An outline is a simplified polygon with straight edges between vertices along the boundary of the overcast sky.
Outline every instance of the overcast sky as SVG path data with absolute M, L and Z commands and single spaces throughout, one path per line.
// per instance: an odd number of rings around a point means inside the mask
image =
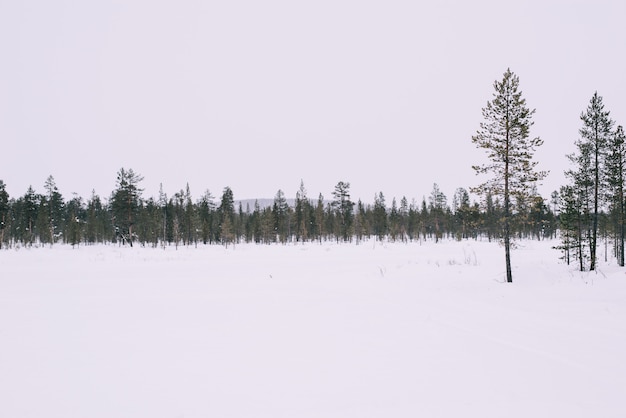
M 529 106 L 537 109 L 531 134 L 543 138 L 546 144 L 535 154 L 541 168 L 552 172 L 539 190 L 546 196 L 565 182 L 563 172 L 581 124 L 579 117 L 596 89 L 618 124 L 626 123 L 626 1 L 459 1 L 349 0 L 284 1 L 26 0 L 0 0 L 0 175 L 12 197 L 23 195 L 30 184 L 40 193 L 47 177 L 52 174 L 66 199 L 74 192 L 88 199 L 93 189 L 106 199 L 115 186 L 116 172 L 123 166 L 144 175 L 145 197 L 157 195 L 160 182 L 169 196 L 189 184 L 195 198 L 208 189 L 219 199 L 225 185 L 232 188 L 236 199 L 273 197 L 279 188 L 293 198 L 302 179 L 312 199 L 321 193 L 329 199 L 337 181 L 350 181 L 353 200 L 370 201 L 381 190 L 390 204 L 392 197 L 422 198 L 429 195 L 435 181 L 450 200 L 457 187 L 468 188 L 479 183 L 470 165 L 485 162 L 484 152 L 474 148 L 471 138 L 481 123 L 481 109 L 493 95 L 493 83 L 508 67 L 520 77 L 520 85 Z

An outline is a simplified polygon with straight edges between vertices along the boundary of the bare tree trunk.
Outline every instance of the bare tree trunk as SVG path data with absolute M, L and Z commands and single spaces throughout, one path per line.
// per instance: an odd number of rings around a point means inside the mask
M 619 253 L 617 258 L 619 263 L 620 267 L 624 267 L 624 189 L 623 184 L 620 184 L 619 193 L 618 192 L 619 198 L 619 241 L 618 245 L 619 249 Z M 620 183 L 623 183 L 622 173 L 620 171 Z
M 507 282 L 512 283 L 512 275 L 510 255 L 510 207 L 509 184 L 509 155 L 510 149 L 508 114 L 507 117 L 506 142 L 504 177 L 504 234 L 505 256 Z

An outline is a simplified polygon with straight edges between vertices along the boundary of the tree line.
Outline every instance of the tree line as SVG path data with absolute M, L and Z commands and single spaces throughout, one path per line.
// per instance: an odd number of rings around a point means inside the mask
M 622 125 L 616 127 L 598 92 L 594 93 L 587 108 L 580 116 L 582 124 L 574 153 L 567 156 L 573 166 L 565 173 L 569 183 L 551 194 L 549 202 L 537 193 L 537 185 L 548 173 L 535 170 L 534 152 L 544 141 L 530 136 L 534 109 L 528 108 L 520 90 L 518 76 L 507 69 L 502 79 L 494 82 L 493 98 L 482 111 L 484 119 L 472 140 L 475 145 L 487 152 L 488 164 L 473 166 L 477 173 L 492 176 L 469 191 L 481 197 L 479 202 L 470 202 L 469 192 L 463 188 L 456 189 L 451 202 L 436 184 L 428 197 L 419 202 L 403 198 L 389 202 L 382 192 L 376 193 L 373 204 L 351 201 L 349 182 L 337 182 L 330 200 L 319 194 L 317 198 L 309 198 L 302 182 L 291 205 L 282 190 L 278 191 L 271 205 L 236 203 L 232 190 L 227 186 L 218 200 L 208 190 L 194 201 L 188 185 L 169 198 L 161 189 L 158 197 L 143 198 L 141 186 L 142 177 L 131 169 L 119 169 L 116 186 L 106 200 L 94 193 L 86 200 L 76 195 L 67 201 L 60 193 L 51 175 L 44 184 L 44 193 L 38 193 L 30 186 L 23 196 L 9 198 L 4 182 L 0 179 L 0 247 L 51 245 L 61 242 L 73 245 L 104 243 L 137 244 L 151 247 L 208 244 L 229 245 L 242 242 L 273 243 L 324 241 L 358 242 L 370 239 L 397 241 L 438 240 L 444 238 L 502 240 L 505 248 L 507 281 L 511 282 L 510 249 L 512 238 L 560 238 L 559 248 L 566 263 L 577 260 L 580 270 L 595 270 L 597 266 L 597 247 L 600 239 L 611 247 L 620 267 L 625 265 L 626 208 L 625 193 L 626 139 Z
M 116 187 L 106 200 L 94 193 L 86 200 L 76 194 L 69 200 L 62 197 L 52 175 L 45 181 L 43 193 L 37 193 L 31 186 L 22 197 L 8 197 L 4 182 L 0 179 L 0 247 L 53 245 L 63 243 L 75 246 L 108 243 L 157 247 L 162 246 L 251 243 L 276 243 L 324 241 L 357 242 L 370 239 L 396 241 L 485 238 L 493 241 L 502 237 L 499 221 L 503 213 L 502 203 L 498 198 L 488 194 L 482 203 L 471 202 L 468 190 L 458 187 L 450 201 L 435 183 L 429 196 L 420 201 L 394 198 L 389 203 L 382 191 L 376 194 L 373 203 L 353 202 L 350 195 L 350 183 L 342 181 L 337 183 L 329 200 L 321 194 L 310 199 L 302 181 L 294 198 L 289 199 L 282 190 L 278 190 L 271 204 L 235 202 L 233 190 L 226 186 L 218 199 L 207 190 L 198 198 L 193 198 L 189 185 L 169 197 L 161 189 L 157 197 L 143 198 L 142 177 L 131 169 L 121 168 L 117 174 Z M 516 201 L 516 213 L 512 225 L 517 236 L 540 238 L 556 236 L 557 220 L 548 203 L 536 193 L 530 200 Z

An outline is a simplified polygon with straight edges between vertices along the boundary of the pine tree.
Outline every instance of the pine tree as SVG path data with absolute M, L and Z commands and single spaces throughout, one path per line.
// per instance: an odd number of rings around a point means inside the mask
M 382 241 L 387 234 L 388 230 L 388 220 L 385 202 L 385 198 L 383 192 L 379 192 L 376 196 L 375 194 L 374 204 L 372 216 L 373 220 L 372 222 L 373 232 L 377 240 Z
M 306 241 L 308 238 L 308 233 L 310 221 L 309 217 L 310 213 L 310 208 L 309 210 L 310 203 L 307 198 L 307 192 L 301 179 L 300 187 L 296 195 L 296 199 L 294 212 L 295 220 L 295 225 L 296 241 Z
M 389 229 L 388 227 L 390 237 L 392 242 L 395 242 L 400 234 L 400 214 L 395 197 L 392 199 L 392 203 L 389 214 Z
M 336 236 L 338 240 L 340 236 L 345 241 L 349 240 L 352 231 L 353 217 L 353 210 L 354 204 L 350 199 L 350 195 L 349 191 L 350 187 L 350 183 L 340 181 L 335 187 L 333 194 L 334 198 L 331 205 L 337 222 Z
M 429 212 L 432 223 L 435 233 L 435 240 L 437 243 L 442 236 L 442 224 L 447 208 L 447 198 L 444 193 L 440 191 L 439 187 L 436 183 L 433 185 L 433 189 L 429 198 Z
M 610 203 L 610 209 L 615 224 L 616 250 L 616 255 L 618 260 L 618 264 L 623 267 L 625 263 L 624 257 L 625 217 L 624 197 L 626 158 L 626 139 L 622 126 L 618 126 L 615 132 L 610 138 L 608 145 L 608 152 L 605 166 L 608 189 L 608 199 Z
M 226 246 L 234 241 L 234 227 L 235 219 L 234 196 L 230 187 L 225 187 L 222 194 L 221 203 L 218 210 L 220 223 L 219 226 L 220 241 Z
M 0 180 L 0 250 L 4 242 L 5 232 L 7 220 L 9 212 L 9 196 L 6 190 L 6 186 L 4 181 Z
M 591 223 L 588 230 L 590 270 L 595 270 L 597 261 L 596 251 L 597 247 L 598 219 L 605 189 L 604 172 L 604 162 L 607 151 L 607 145 L 610 139 L 614 122 L 609 117 L 610 111 L 605 111 L 602 97 L 595 91 L 586 110 L 580 117 L 584 126 L 579 130 L 580 138 L 575 142 L 579 153 L 568 157 L 578 167 L 573 173 L 574 182 L 579 184 L 573 188 L 578 191 L 584 192 L 585 206 L 588 210 L 591 218 Z
M 587 243 L 591 243 L 592 232 L 591 214 L 593 182 L 591 147 L 589 143 L 582 143 L 580 141 L 576 143 L 578 150 L 578 154 L 571 154 L 567 156 L 576 168 L 565 171 L 565 174 L 570 180 L 571 193 L 573 193 L 573 197 L 569 197 L 570 201 L 576 201 L 575 207 L 577 212 L 577 226 L 580 237 L 580 270 L 584 271 L 583 259 L 589 258 L 583 252 L 582 240 L 585 239 Z M 570 191 L 567 189 L 561 189 L 561 217 L 568 204 L 573 205 L 569 202 L 562 202 Z
M 578 260 L 580 271 L 584 271 L 584 258 L 585 260 L 583 233 L 583 214 L 582 210 L 583 206 L 580 192 L 578 194 L 573 186 L 563 186 L 560 191 L 560 215 L 559 220 L 561 240 L 561 246 L 559 247 L 564 253 L 563 258 L 569 266 L 570 263 L 571 251 L 575 249 L 574 258 Z
M 354 225 L 356 241 L 357 246 L 363 239 L 363 238 L 367 233 L 367 216 L 366 212 L 365 207 L 360 198 L 357 203 L 357 210 L 355 216 Z
M 524 196 L 528 194 L 530 186 L 545 177 L 548 173 L 541 171 L 535 171 L 536 162 L 532 161 L 534 152 L 544 142 L 539 138 L 529 138 L 529 131 L 533 123 L 531 119 L 535 111 L 528 108 L 519 88 L 519 77 L 507 69 L 501 81 L 495 81 L 493 98 L 482 111 L 484 120 L 472 141 L 478 147 L 486 150 L 490 163 L 473 167 L 477 174 L 492 174 L 491 179 L 471 190 L 476 193 L 483 194 L 490 192 L 503 198 L 504 203 L 503 226 L 506 273 L 507 282 L 512 282 L 512 276 L 510 254 L 511 242 L 511 198 L 515 196 Z
M 196 231 L 197 221 L 197 217 L 196 208 L 193 203 L 189 185 L 187 182 L 185 193 L 184 215 L 185 235 L 185 240 L 187 245 L 190 245 L 192 243 L 197 243 L 197 235 Z
M 401 236 L 401 240 L 406 243 L 408 236 L 408 230 L 409 208 L 408 199 L 404 195 L 400 201 L 399 216 L 400 223 L 399 228 L 399 232 Z
M 469 194 L 467 190 L 463 188 L 457 188 L 457 189 L 453 197 L 453 210 L 457 226 L 457 239 L 463 239 L 467 238 L 467 232 L 470 213 L 470 205 Z
M 61 225 L 63 220 L 64 205 L 63 198 L 57 187 L 54 179 L 51 174 L 47 179 L 44 185 L 46 192 L 45 198 L 47 203 L 47 214 L 49 225 L 48 224 L 49 234 L 49 238 L 51 245 L 55 242 L 57 232 Z
M 116 189 L 113 193 L 111 199 L 111 207 L 114 223 L 118 231 L 118 234 L 123 243 L 128 242 L 132 248 L 133 245 L 133 227 L 137 218 L 141 204 L 141 194 L 143 190 L 139 188 L 139 184 L 144 178 L 137 174 L 132 169 L 126 170 L 122 167 L 117 174 Z
M 285 243 L 289 234 L 289 207 L 283 191 L 279 189 L 274 199 L 272 209 L 274 220 L 274 231 L 281 243 Z
M 160 215 L 159 217 L 161 222 L 160 226 L 161 244 L 164 250 L 167 242 L 167 205 L 168 201 L 166 193 L 163 190 L 163 186 L 160 182 L 159 189 L 159 195 L 158 202 L 160 209 Z
M 31 185 L 29 186 L 26 193 L 22 199 L 21 221 L 20 229 L 23 231 L 22 242 L 28 245 L 32 245 L 36 237 L 35 228 L 38 212 L 40 198 L 35 192 Z
M 206 190 L 205 192 L 197 203 L 201 238 L 203 243 L 206 244 L 213 241 L 213 237 L 212 229 L 213 225 L 213 220 L 215 209 L 215 204 L 212 196 L 209 190 Z
M 325 220 L 324 201 L 324 197 L 320 192 L 317 202 L 314 213 L 314 220 L 316 228 L 314 229 L 318 240 L 321 244 L 322 240 L 325 230 Z
M 70 244 L 74 247 L 79 245 L 82 239 L 84 220 L 84 210 L 82 198 L 75 194 L 74 197 L 66 204 L 67 216 L 67 220 L 65 238 L 65 242 Z

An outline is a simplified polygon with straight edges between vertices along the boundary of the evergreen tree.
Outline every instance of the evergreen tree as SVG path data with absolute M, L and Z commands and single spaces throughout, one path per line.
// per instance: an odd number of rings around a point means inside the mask
M 409 206 L 406 196 L 403 196 L 400 203 L 399 214 L 399 222 L 400 220 L 399 228 L 399 232 L 401 236 L 402 242 L 406 242 L 408 235 L 407 231 L 408 231 Z
M 230 187 L 225 187 L 222 196 L 220 205 L 218 210 L 220 223 L 219 226 L 220 240 L 226 247 L 230 243 L 234 242 L 234 227 L 235 219 L 234 196 Z
M 626 139 L 622 126 L 618 126 L 616 131 L 610 138 L 608 145 L 608 153 L 605 166 L 608 189 L 609 192 L 608 199 L 610 203 L 610 208 L 613 220 L 616 240 L 616 255 L 619 265 L 623 267 L 624 263 L 625 212 L 624 201 L 625 174 L 626 158 Z
M 372 218 L 372 227 L 373 233 L 378 241 L 382 241 L 388 232 L 388 219 L 385 201 L 385 196 L 384 198 L 383 192 L 379 192 L 379 193 L 375 195 L 373 211 Z
M 439 186 L 435 183 L 429 199 L 429 214 L 435 234 L 435 240 L 437 243 L 442 236 L 442 224 L 448 207 L 447 204 L 447 198 L 444 193 L 440 191 Z
M 512 282 L 510 251 L 511 229 L 511 197 L 527 195 L 530 186 L 545 177 L 548 173 L 535 171 L 536 162 L 533 161 L 533 155 L 536 148 L 542 145 L 543 141 L 539 138 L 529 139 L 529 131 L 532 124 L 532 117 L 535 111 L 528 108 L 519 88 L 519 77 L 507 69 L 501 81 L 495 81 L 493 98 L 482 111 L 484 120 L 472 141 L 476 146 L 486 150 L 490 163 L 473 167 L 477 174 L 492 174 L 491 179 L 473 189 L 475 193 L 484 194 L 488 191 L 503 198 L 504 203 L 503 226 L 506 272 L 507 282 Z
M 198 207 L 198 214 L 199 218 L 201 239 L 204 244 L 212 242 L 214 237 L 213 231 L 212 231 L 214 222 L 213 221 L 215 210 L 215 204 L 212 196 L 209 190 L 206 190 L 205 192 L 197 203 Z
M 161 222 L 162 212 L 160 205 L 153 197 L 146 200 L 140 212 L 138 224 L 138 234 L 141 241 L 142 245 L 149 244 L 154 248 L 158 248 L 162 224 Z
M 171 200 L 173 208 L 173 217 L 172 221 L 173 233 L 173 239 L 176 250 L 180 244 L 186 245 L 186 228 L 184 208 L 185 202 L 185 194 L 183 190 L 178 191 L 180 192 L 175 193 Z
M 421 234 L 423 240 L 426 240 L 427 236 L 431 233 L 428 231 L 430 214 L 429 215 L 428 207 L 424 196 L 421 203 L 421 208 L 419 216 L 420 220 L 420 227 L 419 227 Z
M 21 217 L 22 222 L 21 225 L 21 230 L 25 231 L 23 235 L 22 242 L 25 244 L 32 245 L 35 239 L 36 235 L 35 227 L 38 214 L 39 202 L 40 198 L 35 192 L 31 185 L 29 187 L 26 193 L 22 199 L 23 203 Z
M 141 204 L 141 194 L 143 190 L 139 188 L 139 184 L 144 178 L 137 174 L 132 169 L 126 170 L 122 167 L 117 174 L 116 189 L 113 193 L 111 199 L 111 207 L 114 223 L 116 226 L 117 232 L 123 243 L 128 242 L 132 248 L 134 235 L 133 228 L 137 219 Z
M 356 243 L 358 244 L 362 241 L 364 236 L 367 235 L 367 216 L 366 212 L 365 207 L 360 198 L 357 203 L 357 210 L 355 215 L 354 226 L 355 231 Z
M 469 194 L 467 190 L 463 188 L 457 188 L 457 189 L 453 197 L 453 211 L 456 223 L 457 232 L 457 239 L 464 239 L 468 237 L 469 220 L 471 208 L 470 207 L 470 203 Z
M 579 131 L 580 137 L 575 144 L 578 152 L 567 156 L 575 167 L 565 173 L 571 179 L 574 192 L 581 201 L 581 219 L 585 225 L 585 235 L 588 243 L 590 270 L 595 270 L 597 261 L 596 253 L 597 249 L 598 224 L 601 207 L 606 196 L 605 163 L 613 122 L 609 117 L 609 112 L 604 110 L 602 99 L 596 92 L 591 99 L 586 111 L 581 114 L 583 126 Z
M 254 209 L 250 220 L 251 226 L 251 230 L 254 237 L 254 243 L 258 243 L 262 242 L 263 235 L 262 231 L 261 214 L 260 206 L 257 199 L 255 201 Z
M 5 236 L 5 230 L 7 225 L 7 220 L 9 213 L 9 196 L 6 190 L 6 186 L 4 181 L 0 180 L 0 250 L 4 242 Z
M 400 215 L 395 197 L 392 200 L 391 208 L 389 214 L 389 222 L 388 220 L 389 228 L 389 234 L 391 241 L 395 242 L 400 235 L 400 226 L 401 222 Z
M 324 213 L 325 215 L 324 206 L 324 197 L 320 192 L 318 199 L 315 209 L 314 218 L 316 226 L 317 226 L 316 231 L 317 238 L 321 244 L 324 233 L 325 221 Z
M 602 203 L 602 196 L 604 185 L 602 173 L 604 168 L 603 162 L 607 149 L 607 145 L 612 133 L 613 122 L 609 117 L 610 112 L 604 110 L 603 98 L 595 92 L 591 99 L 586 111 L 582 113 L 580 117 L 583 123 L 583 127 L 579 130 L 580 138 L 577 142 L 578 147 L 585 146 L 589 147 L 589 152 L 591 163 L 589 167 L 590 171 L 592 186 L 592 193 L 589 197 L 591 201 L 592 210 L 591 214 L 592 223 L 589 247 L 590 255 L 590 270 L 595 270 L 597 258 L 596 256 L 598 224 L 598 218 L 600 207 Z
M 303 181 L 301 179 L 300 187 L 296 195 L 296 199 L 294 211 L 295 221 L 295 227 L 296 241 L 305 241 L 308 239 L 309 231 L 309 225 L 311 222 L 309 218 L 310 214 L 310 202 L 308 201 L 307 194 Z
M 333 194 L 333 200 L 331 205 L 337 222 L 336 236 L 338 240 L 340 236 L 345 241 L 349 240 L 351 234 L 353 221 L 353 210 L 354 204 L 350 199 L 349 188 L 350 190 L 350 183 L 340 181 L 335 187 Z
M 83 230 L 83 241 L 87 244 L 92 245 L 98 243 L 104 243 L 112 240 L 113 232 L 109 210 L 102 202 L 99 196 L 92 189 L 92 194 L 85 204 L 85 224 Z
M 274 199 L 272 209 L 274 221 L 274 231 L 280 242 L 285 243 L 289 234 L 289 207 L 283 191 L 279 189 Z
M 571 183 L 570 187 L 572 192 L 568 189 L 561 189 L 561 194 L 560 199 L 563 201 L 567 197 L 572 201 L 576 202 L 575 207 L 577 211 L 577 227 L 581 242 L 580 246 L 581 252 L 580 257 L 581 267 L 581 271 L 584 270 L 582 258 L 589 258 L 583 256 L 582 251 L 584 247 L 581 240 L 585 239 L 589 245 L 592 241 L 592 220 L 591 212 L 593 191 L 593 174 L 591 169 L 592 163 L 591 152 L 592 148 L 589 143 L 583 143 L 579 141 L 576 143 L 579 153 L 567 155 L 575 168 L 566 171 L 565 175 L 570 179 Z M 563 211 L 572 203 L 566 202 L 562 202 L 561 209 L 561 216 L 563 216 Z M 569 193 L 574 193 L 574 197 L 569 197 Z
M 64 205 L 63 198 L 57 187 L 52 174 L 47 179 L 44 185 L 46 192 L 45 200 L 47 204 L 47 216 L 49 235 L 49 241 L 51 245 L 55 242 L 58 233 L 63 221 Z
M 163 190 L 163 186 L 160 182 L 159 189 L 159 195 L 158 202 L 160 209 L 161 213 L 159 217 L 161 222 L 160 227 L 160 231 L 159 231 L 161 239 L 161 244 L 164 250 L 167 242 L 167 209 L 168 201 L 166 193 Z
M 84 220 L 84 210 L 82 198 L 75 194 L 74 196 L 67 204 L 67 220 L 65 238 L 65 242 L 70 244 L 74 247 L 79 245 L 82 239 Z
M 560 214 L 559 221 L 560 227 L 561 245 L 559 248 L 563 250 L 563 258 L 569 266 L 571 255 L 571 251 L 574 250 L 574 258 L 579 259 L 580 271 L 584 271 L 584 259 L 585 257 L 583 245 L 583 219 L 581 194 L 576 192 L 573 186 L 563 186 L 560 191 Z

